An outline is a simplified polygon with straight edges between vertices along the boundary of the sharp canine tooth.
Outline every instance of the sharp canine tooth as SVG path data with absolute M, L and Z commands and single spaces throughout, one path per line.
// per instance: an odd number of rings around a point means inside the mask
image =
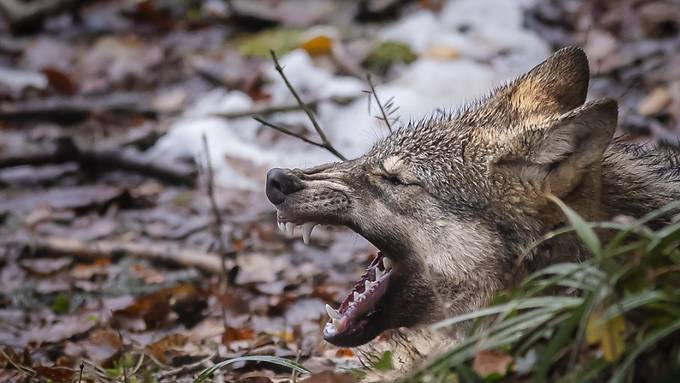
M 375 279 L 376 281 L 382 276 L 383 272 L 384 271 L 381 271 L 379 267 L 376 267 L 375 270 Z
M 332 323 L 336 330 L 338 330 L 340 326 L 340 320 L 338 319 L 333 318 L 332 321 Z
M 285 226 L 286 226 L 286 231 L 288 235 L 292 237 L 294 234 L 295 226 L 296 225 L 291 222 L 287 222 Z
M 315 225 L 314 223 L 305 223 L 302 227 L 303 243 L 308 244 L 311 237 L 312 230 L 314 229 Z
M 278 227 L 280 231 L 285 233 L 285 223 L 284 223 L 280 221 L 278 223 Z
M 386 257 L 385 256 L 382 260 L 383 265 L 385 269 L 386 270 L 391 268 L 392 267 L 392 263 L 390 259 Z
M 336 322 L 336 320 L 340 319 L 340 314 L 334 309 L 329 305 L 327 303 L 325 307 L 327 313 L 334 323 Z
M 358 300 L 361 296 L 358 292 L 354 291 L 356 292 L 353 292 L 353 299 L 354 301 Z
M 364 292 L 368 291 L 372 286 L 373 285 L 370 281 L 366 280 L 365 283 L 364 288 L 365 286 L 365 288 Z

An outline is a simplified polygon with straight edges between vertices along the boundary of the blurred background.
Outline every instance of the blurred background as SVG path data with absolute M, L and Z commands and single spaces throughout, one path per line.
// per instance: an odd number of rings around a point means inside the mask
M 360 367 L 351 351 L 327 346 L 321 339 L 325 302 L 336 306 L 375 252 L 360 236 L 339 229 L 317 229 L 310 247 L 277 231 L 274 212 L 263 194 L 264 176 L 270 167 L 306 167 L 338 159 L 330 152 L 268 128 L 252 118 L 254 114 L 316 142 L 319 138 L 275 67 L 269 50 L 274 50 L 288 80 L 314 112 L 332 144 L 347 158 L 358 156 L 390 132 L 375 97 L 379 98 L 392 127 L 454 109 L 533 67 L 561 46 L 578 45 L 589 55 L 592 75 L 589 98 L 614 97 L 620 102 L 620 132 L 631 141 L 676 146 L 680 132 L 680 4 L 674 0 L 357 0 L 124 0 L 112 1 L 46 0 L 0 0 L 0 309 L 0 380 L 20 380 L 31 374 L 59 381 L 74 379 L 83 360 L 88 379 L 111 381 L 131 373 L 160 381 L 186 380 L 218 358 L 251 354 L 300 358 L 313 371 Z M 224 381 L 270 382 L 289 378 L 289 373 L 255 364 L 236 363 Z M 375 86 L 372 95 L 367 73 Z

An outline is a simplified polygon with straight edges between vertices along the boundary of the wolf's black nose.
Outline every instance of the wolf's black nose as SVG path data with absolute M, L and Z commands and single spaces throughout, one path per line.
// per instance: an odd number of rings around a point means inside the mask
M 268 198 L 273 204 L 277 205 L 281 203 L 285 200 L 286 195 L 291 194 L 303 188 L 301 181 L 287 169 L 274 168 L 267 173 L 266 188 L 266 194 Z

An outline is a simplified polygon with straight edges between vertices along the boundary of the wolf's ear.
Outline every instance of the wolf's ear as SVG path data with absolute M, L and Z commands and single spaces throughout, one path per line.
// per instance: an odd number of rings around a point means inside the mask
M 519 118 L 537 121 L 541 118 L 558 116 L 579 107 L 585 102 L 589 83 L 589 67 L 586 55 L 579 47 L 568 47 L 559 50 L 543 62 L 513 82 L 502 88 L 492 98 L 506 109 L 509 107 L 516 112 Z
M 523 131 L 511 142 L 507 153 L 496 159 L 496 167 L 510 169 L 522 179 L 540 187 L 544 191 L 561 197 L 567 194 L 577 186 L 586 172 L 601 162 L 605 150 L 609 144 L 616 130 L 618 110 L 617 101 L 610 99 L 604 99 L 592 102 L 565 114 L 541 128 Z

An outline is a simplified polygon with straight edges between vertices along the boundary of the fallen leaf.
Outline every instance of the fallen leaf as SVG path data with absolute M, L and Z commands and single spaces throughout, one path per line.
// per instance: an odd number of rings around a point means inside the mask
M 448 46 L 433 46 L 424 51 L 421 55 L 421 57 L 429 59 L 440 60 L 454 60 L 460 57 L 460 52 L 456 49 L 452 47 Z
M 74 81 L 69 74 L 56 68 L 52 67 L 44 67 L 41 71 L 47 78 L 50 86 L 59 92 L 66 95 L 75 95 L 77 92 L 77 86 Z
M 235 341 L 247 340 L 251 340 L 255 338 L 255 334 L 253 330 L 249 328 L 238 328 L 229 327 L 223 332 L 222 339 L 222 344 L 228 344 Z
M 45 258 L 23 259 L 20 262 L 21 267 L 34 274 L 41 276 L 49 276 L 67 268 L 73 261 L 73 258 L 69 257 L 64 257 L 60 258 Z
M 75 375 L 75 371 L 73 369 L 64 367 L 58 367 L 38 366 L 33 368 L 38 376 L 49 380 L 56 383 L 62 383 L 71 382 Z
M 147 346 L 146 349 L 151 355 L 159 361 L 167 364 L 169 359 L 178 353 L 178 349 L 182 347 L 187 343 L 188 339 L 186 335 L 176 333 L 168 335 L 153 343 Z
M 164 324 L 168 319 L 168 315 L 172 310 L 177 313 L 179 321 L 191 328 L 203 318 L 202 310 L 207 306 L 205 294 L 192 284 L 182 284 L 176 286 L 157 291 L 157 292 L 140 297 L 131 305 L 123 309 L 115 311 L 113 315 L 129 318 L 142 318 L 148 329 L 153 328 L 157 328 Z
M 329 36 L 323 35 L 316 35 L 304 41 L 300 44 L 300 47 L 309 53 L 310 56 L 317 56 L 326 55 L 330 53 L 332 48 L 332 40 Z
M 605 360 L 610 361 L 614 361 L 622 354 L 625 349 L 624 339 L 623 334 L 625 330 L 625 321 L 621 315 L 612 318 L 606 321 L 602 320 L 601 313 L 592 313 L 588 319 L 586 330 L 586 340 L 588 344 L 599 344 Z
M 72 268 L 71 272 L 71 276 L 76 279 L 90 279 L 96 275 L 107 275 L 107 267 L 111 265 L 111 260 L 106 258 L 96 259 L 93 263 L 85 264 L 77 264 Z
M 120 337 L 117 332 L 109 328 L 104 329 L 97 329 L 91 332 L 86 340 L 80 343 L 89 359 L 101 364 L 108 364 L 116 357 L 123 346 Z
M 23 344 L 34 343 L 43 344 L 57 342 L 70 338 L 76 335 L 87 333 L 93 327 L 95 323 L 84 316 L 61 316 L 58 322 L 47 324 L 41 327 L 32 329 L 31 331 L 25 333 L 21 341 Z
M 473 365 L 473 370 L 482 377 L 486 377 L 492 374 L 498 374 L 504 377 L 507 372 L 510 365 L 512 364 L 513 360 L 511 356 L 503 352 L 494 350 L 481 350 L 475 354 Z
M 130 269 L 131 273 L 136 277 L 142 280 L 147 284 L 159 284 L 165 282 L 165 275 L 159 271 L 147 265 L 139 263 L 136 263 L 132 265 L 131 264 Z
M 666 87 L 658 87 L 653 90 L 645 97 L 642 99 L 638 105 L 638 112 L 643 115 L 648 116 L 655 115 L 661 112 L 670 104 L 672 100 L 671 95 L 669 91 Z

